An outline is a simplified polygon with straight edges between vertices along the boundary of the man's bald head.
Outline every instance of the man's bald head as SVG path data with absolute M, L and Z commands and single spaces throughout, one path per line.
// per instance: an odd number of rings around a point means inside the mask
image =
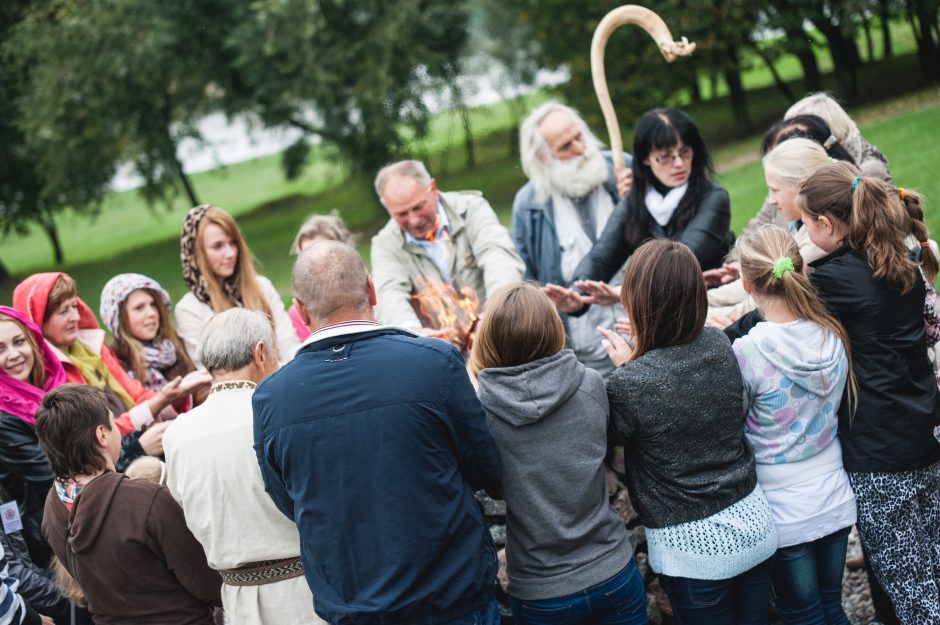
M 296 260 L 292 274 L 292 290 L 294 296 L 306 310 L 314 321 L 319 322 L 341 317 L 371 318 L 372 292 L 371 281 L 365 265 L 355 249 L 344 243 L 333 241 L 320 241 L 306 248 Z

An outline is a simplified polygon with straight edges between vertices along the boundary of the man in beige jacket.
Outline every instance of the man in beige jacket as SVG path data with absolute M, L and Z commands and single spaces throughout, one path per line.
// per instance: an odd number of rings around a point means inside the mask
M 372 240 L 371 260 L 378 301 L 376 316 L 383 324 L 401 326 L 429 335 L 438 335 L 433 324 L 419 318 L 412 303 L 413 295 L 422 291 L 430 284 L 450 286 L 457 292 L 468 287 L 474 291 L 482 306 L 488 294 L 501 285 L 523 280 L 524 264 L 516 253 L 508 232 L 499 222 L 492 208 L 479 191 L 440 192 L 422 162 L 406 160 L 388 165 L 378 172 L 375 182 L 376 192 L 392 219 Z

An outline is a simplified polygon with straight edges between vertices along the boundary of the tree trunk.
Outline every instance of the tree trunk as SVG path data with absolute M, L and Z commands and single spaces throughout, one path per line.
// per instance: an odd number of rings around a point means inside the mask
M 784 81 L 776 69 L 773 61 L 767 53 L 763 50 L 754 42 L 749 42 L 750 46 L 754 51 L 763 61 L 771 73 L 774 81 L 778 89 L 782 92 L 784 96 L 790 104 L 794 103 L 797 99 L 794 95 L 788 84 Z
M 701 103 L 703 99 L 702 97 L 701 86 L 699 80 L 699 69 L 696 63 L 691 63 L 692 75 L 692 79 L 690 87 L 690 94 L 692 102 L 696 104 Z
M 8 285 L 12 284 L 12 277 L 9 272 L 9 271 L 0 259 L 0 285 Z
M 794 44 L 793 53 L 798 59 L 802 67 L 804 82 L 804 90 L 810 92 L 818 92 L 823 90 L 822 77 L 817 60 L 814 53 L 809 35 L 800 27 L 786 29 L 786 34 L 790 42 Z
M 825 19 L 821 19 L 814 22 L 816 26 L 824 35 L 828 41 L 830 53 L 833 59 L 834 71 L 840 86 L 841 96 L 850 104 L 856 100 L 858 95 L 857 68 L 859 60 L 858 49 L 853 38 L 845 33 L 840 25 L 834 24 Z
M 750 132 L 752 128 L 748 110 L 746 92 L 742 85 L 737 48 L 733 45 L 727 45 L 725 49 L 730 63 L 723 73 L 729 89 L 730 100 L 739 136 L 744 136 Z
M 879 0 L 879 13 L 880 17 L 883 43 L 883 53 L 882 58 L 886 59 L 893 56 L 892 40 L 890 26 L 890 15 L 889 4 L 890 0 Z
M 938 15 L 938 9 L 936 4 L 922 0 L 907 0 L 908 18 L 915 36 L 917 47 L 918 60 L 923 76 L 929 80 L 940 80 L 940 49 L 934 39 L 934 30 Z
M 474 168 L 476 165 L 474 145 L 474 141 L 469 111 L 465 104 L 461 101 L 459 108 L 459 112 L 464 134 L 464 141 L 466 156 L 466 164 L 467 168 Z
M 867 55 L 867 62 L 870 63 L 875 60 L 874 45 L 871 30 L 870 18 L 866 16 L 863 20 L 863 30 L 865 35 Z
M 182 163 L 174 155 L 174 160 L 179 178 L 190 201 L 193 207 L 201 204 L 195 192 L 195 190 L 188 175 L 184 171 Z
M 57 227 L 51 213 L 45 213 L 40 220 L 40 224 L 47 236 L 53 248 L 54 258 L 54 262 L 57 266 L 61 266 L 64 261 L 64 256 L 62 247 L 59 239 Z

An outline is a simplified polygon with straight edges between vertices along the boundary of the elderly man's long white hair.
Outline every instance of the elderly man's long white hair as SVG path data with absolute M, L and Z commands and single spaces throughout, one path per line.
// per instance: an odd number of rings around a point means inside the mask
M 603 145 L 590 130 L 585 122 L 575 110 L 553 99 L 540 105 L 529 114 L 520 126 L 520 157 L 523 170 L 534 186 L 536 201 L 543 202 L 552 194 L 553 188 L 550 176 L 551 165 L 553 158 L 551 151 L 538 127 L 548 114 L 557 111 L 568 113 L 575 121 L 583 136 L 586 146 L 599 150 Z

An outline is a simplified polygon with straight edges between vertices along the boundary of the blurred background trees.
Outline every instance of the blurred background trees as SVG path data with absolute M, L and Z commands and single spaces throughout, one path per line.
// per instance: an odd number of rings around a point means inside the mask
M 0 136 L 4 153 L 0 166 L 0 233 L 11 233 L 37 223 L 52 241 L 57 264 L 63 259 L 54 216 L 64 210 L 94 215 L 120 167 L 130 167 L 141 180 L 140 194 L 149 207 L 168 204 L 181 195 L 195 205 L 201 198 L 180 160 L 179 145 L 182 139 L 202 140 L 198 122 L 213 113 L 245 117 L 266 128 L 291 128 L 298 139 L 282 154 L 282 166 L 289 179 L 305 168 L 313 144 L 329 145 L 360 182 L 387 161 L 412 153 L 427 134 L 436 95 L 461 117 L 468 164 L 475 165 L 474 136 L 467 104 L 475 95 L 473 85 L 462 80 L 469 66 L 493 67 L 493 87 L 511 107 L 515 125 L 526 112 L 520 94 L 535 83 L 540 72 L 553 71 L 567 78 L 553 88 L 554 94 L 582 111 L 595 129 L 603 128 L 591 83 L 588 51 L 594 26 L 617 3 L 599 0 L 357 0 L 201 0 L 7 0 L 0 4 Z M 699 45 L 694 56 L 676 61 L 668 70 L 650 38 L 637 28 L 623 28 L 612 36 L 606 55 L 611 94 L 625 128 L 650 107 L 721 102 L 729 121 L 723 132 L 731 136 L 750 134 L 803 94 L 828 87 L 848 105 L 870 98 L 858 79 L 866 65 L 894 57 L 891 25 L 905 24 L 915 42 L 920 83 L 940 80 L 939 0 L 659 0 L 654 6 L 677 37 L 684 35 Z M 774 108 L 756 104 L 742 75 L 755 66 L 765 67 L 780 98 Z M 802 77 L 797 81 L 781 78 L 780 66 L 797 63 Z M 829 56 L 836 83 L 826 82 L 820 61 Z

